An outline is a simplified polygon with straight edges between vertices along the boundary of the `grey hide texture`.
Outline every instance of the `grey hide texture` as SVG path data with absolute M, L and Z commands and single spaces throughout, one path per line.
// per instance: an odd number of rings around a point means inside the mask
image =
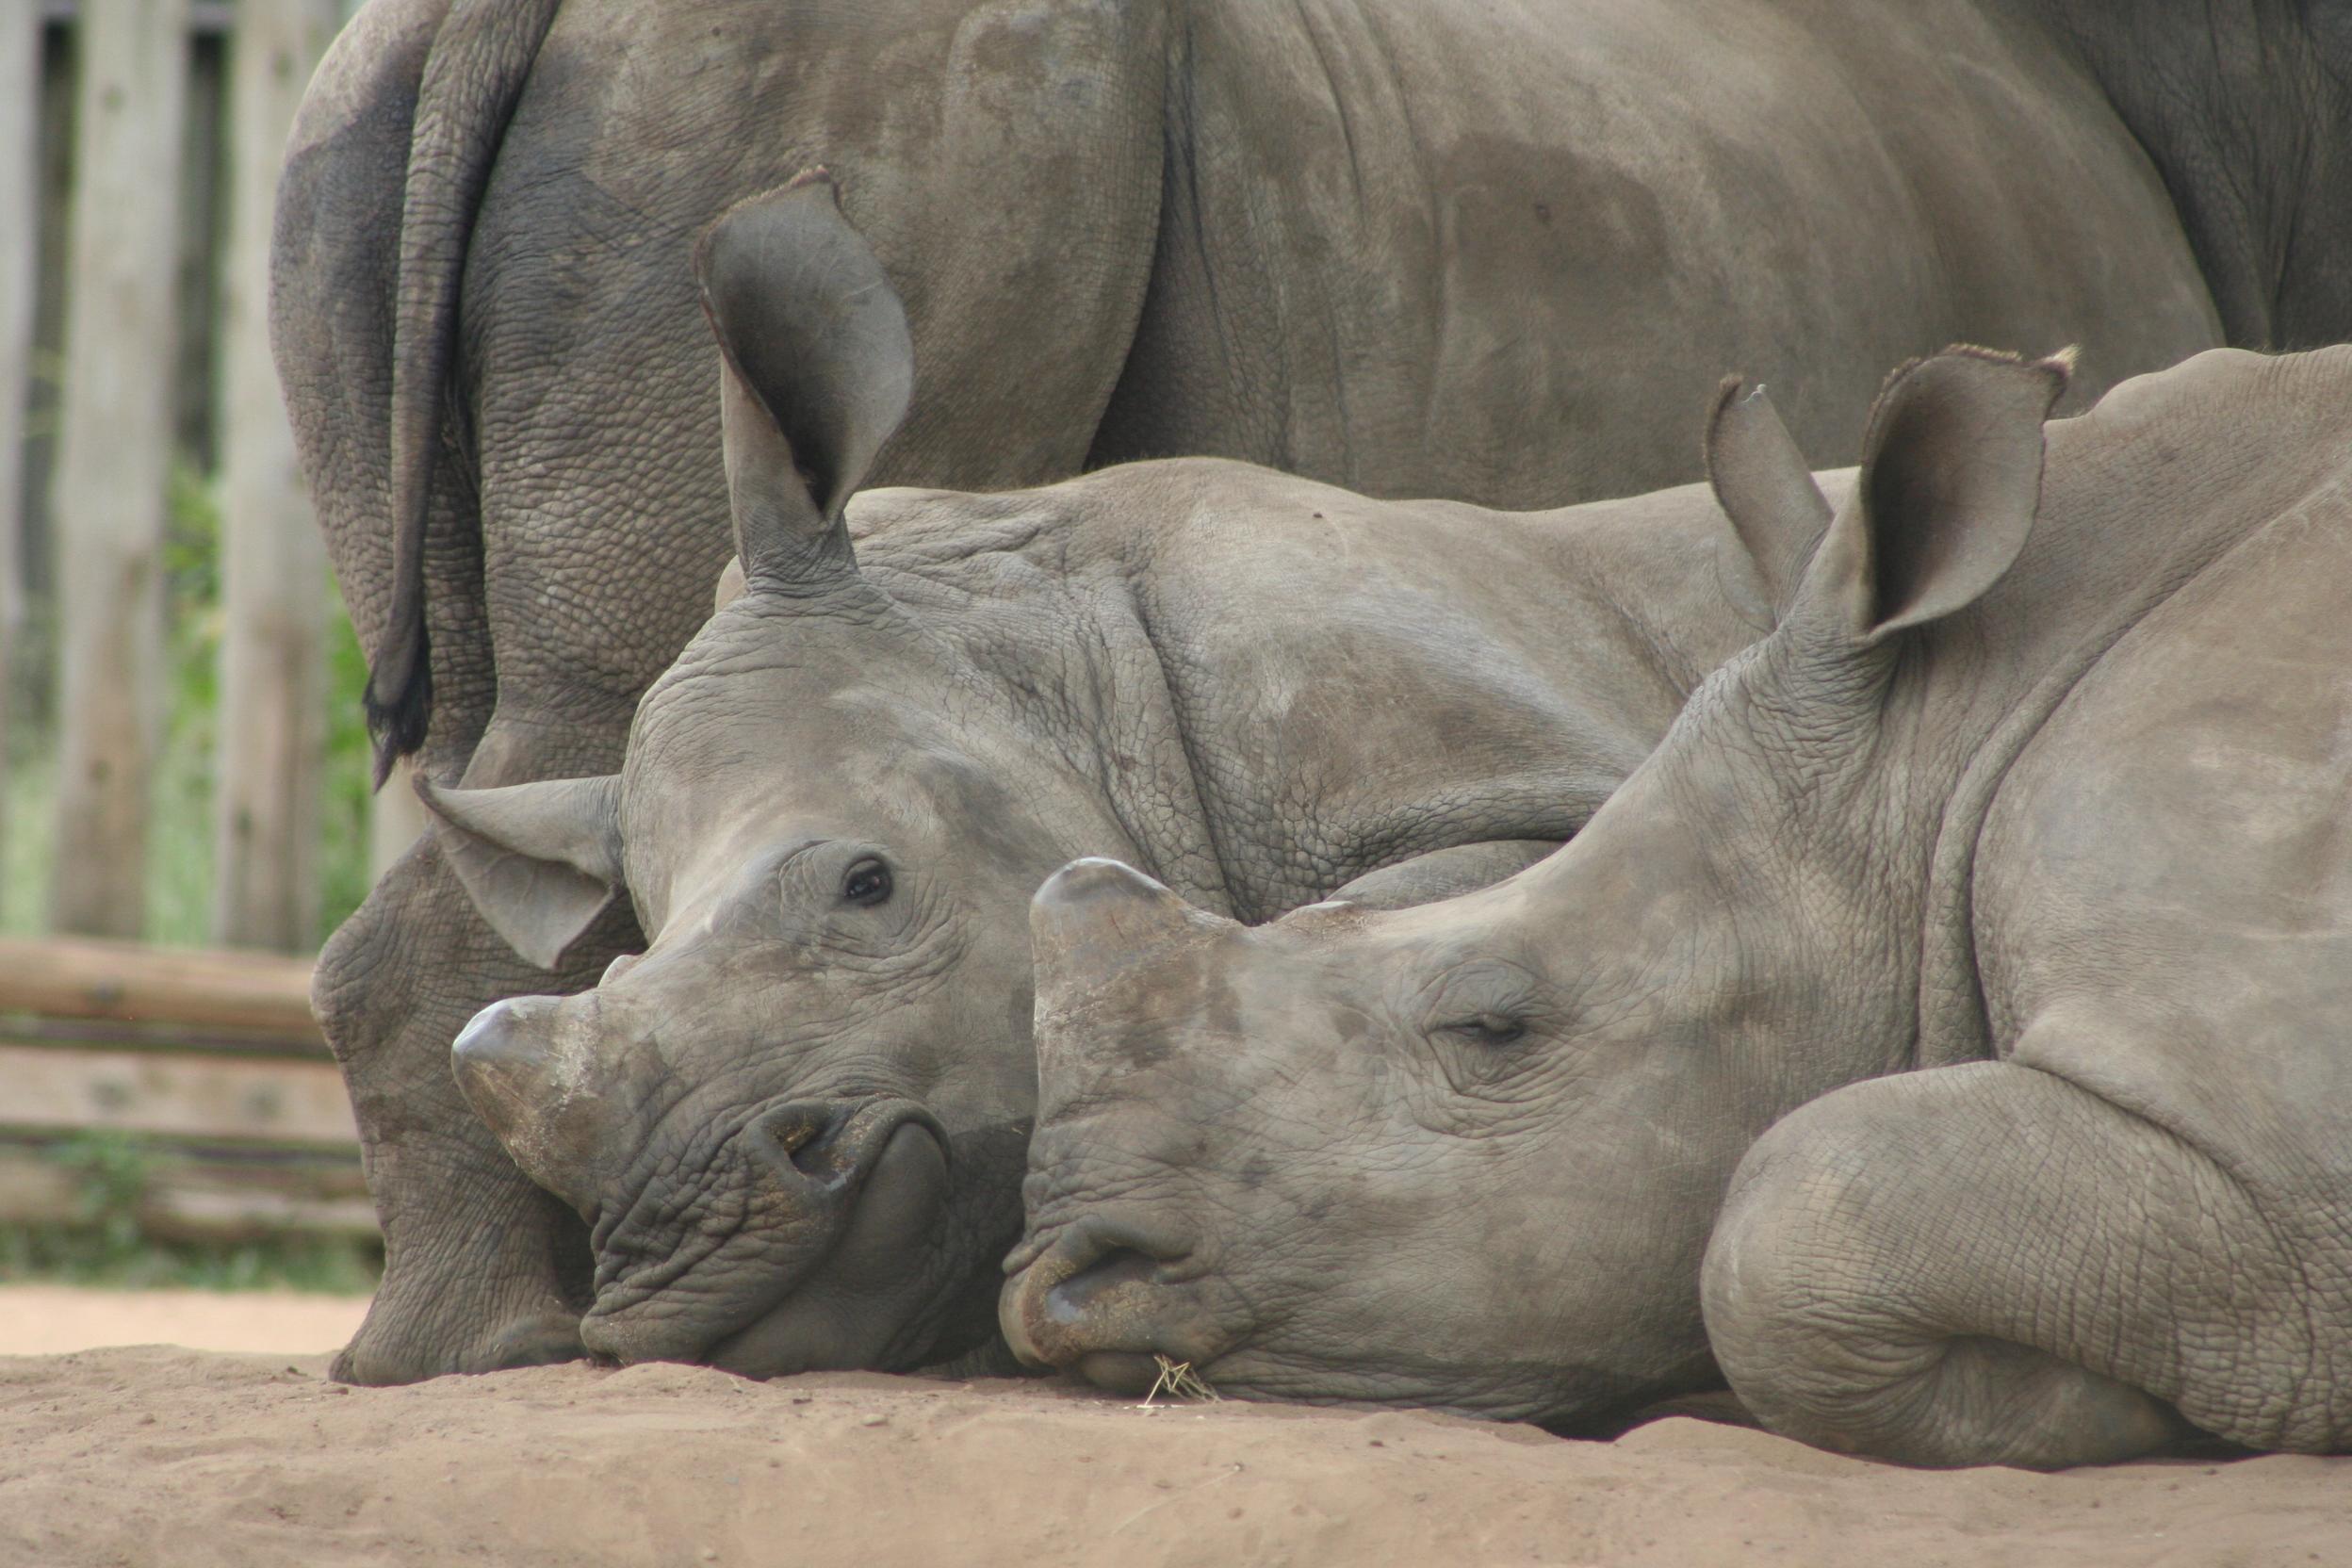
M 278 363 L 339 581 L 372 662 L 375 722 L 433 777 L 485 787 L 615 769 L 637 699 L 699 626 L 728 546 L 708 343 L 686 262 L 695 235 L 729 204 L 824 163 L 906 303 L 916 368 L 909 418 L 874 465 L 877 482 L 1025 486 L 1123 458 L 1203 452 L 1250 459 L 1372 494 L 1545 506 L 1696 478 L 1689 412 L 1727 368 L 1771 380 L 1808 452 L 1840 461 L 1882 368 L 1955 337 L 2044 350 L 2079 340 L 2091 389 L 2221 339 L 2272 345 L 2345 333 L 2341 26 L 2284 5 L 2189 20 L 2187 5 L 1601 0 L 1265 7 L 1224 0 L 881 0 L 857 6 L 709 0 L 372 0 L 329 55 L 297 123 L 281 188 L 270 318 Z M 353 1094 L 388 1247 L 388 1277 L 337 1376 L 382 1382 L 573 1354 L 590 1284 L 578 1224 L 514 1173 L 440 1070 L 449 1039 L 484 1002 L 531 989 L 578 989 L 639 936 L 616 906 L 551 975 L 524 961 L 477 917 L 437 841 L 391 874 L 321 956 L 316 1000 Z
M 2279 358 L 2220 350 L 2120 386 L 2078 418 L 2042 424 L 2064 368 L 1956 350 L 1906 370 L 1875 405 L 1859 471 L 1774 630 L 1705 680 L 1658 748 L 1570 845 L 1488 890 L 1399 912 L 1322 904 L 1250 930 L 1119 863 L 1086 860 L 1056 874 L 1034 904 L 1041 1104 L 1003 1322 L 1021 1353 L 1132 1388 L 1165 1352 L 1229 1396 L 1429 1405 L 1582 1428 L 1721 1375 L 1767 1426 L 1825 1446 L 1917 1463 L 2060 1465 L 2131 1458 L 2201 1433 L 2258 1448 L 2327 1452 L 2352 1445 L 2352 348 Z M 1717 474 L 1732 511 L 1818 515 L 1812 496 Z
M 907 353 L 888 290 L 820 181 L 736 208 L 704 245 L 704 276 L 727 365 L 725 450 L 745 582 L 645 696 L 616 777 L 423 790 L 452 863 L 494 929 L 551 960 L 624 883 L 651 945 L 580 995 L 515 998 L 486 1008 L 455 1044 L 460 1086 L 520 1167 L 590 1222 L 596 1271 L 586 1345 L 623 1360 L 701 1358 L 749 1374 L 939 1360 L 992 1341 L 999 1259 L 1020 1233 L 1019 1181 L 1035 1088 L 1026 904 L 1040 881 L 1074 855 L 1114 855 L 1141 863 L 1215 908 L 1262 918 L 1342 889 L 1358 901 L 1398 906 L 1489 884 L 1571 837 L 1652 746 L 1702 675 L 1770 624 L 1742 618 L 1769 591 L 1750 549 L 1782 560 L 1808 544 L 1822 515 L 1798 516 L 1805 540 L 1734 530 L 1704 485 L 1541 514 L 1380 500 L 1226 459 L 1166 459 L 999 496 L 882 489 L 835 503 L 886 428 Z M 728 278 L 787 231 L 809 265 L 792 293 L 731 297 Z M 1767 408 L 1740 404 L 1741 421 L 1787 445 Z

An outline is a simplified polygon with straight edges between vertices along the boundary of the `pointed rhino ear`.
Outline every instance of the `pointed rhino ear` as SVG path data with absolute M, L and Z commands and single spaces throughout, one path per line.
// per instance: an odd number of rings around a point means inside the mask
M 442 788 L 418 774 L 416 790 L 441 827 L 440 843 L 452 868 L 488 923 L 526 959 L 544 969 L 556 969 L 564 953 L 609 906 L 624 887 L 619 853 L 617 776 L 565 779 L 482 789 Z
M 2012 566 L 2031 531 L 2041 492 L 2045 421 L 2071 374 L 2072 351 L 2036 362 L 1981 349 L 1956 347 L 1896 371 L 1872 406 L 1854 490 L 1816 556 L 1805 589 L 1833 596 L 1849 633 L 1863 646 L 1961 611 L 1991 588 Z
M 817 169 L 729 210 L 704 236 L 695 255 L 696 280 L 722 354 L 723 442 L 738 553 L 753 586 L 803 587 L 855 567 L 841 512 L 906 411 L 914 381 L 911 341 L 903 307 L 870 247 L 842 215 L 830 176 Z
M 1762 580 L 1769 601 L 1756 617 L 1766 627 L 1776 624 L 1790 603 L 1805 568 L 1833 514 L 1805 460 L 1760 385 L 1743 396 L 1744 381 L 1734 375 L 1722 384 L 1705 439 L 1705 461 L 1714 493 Z

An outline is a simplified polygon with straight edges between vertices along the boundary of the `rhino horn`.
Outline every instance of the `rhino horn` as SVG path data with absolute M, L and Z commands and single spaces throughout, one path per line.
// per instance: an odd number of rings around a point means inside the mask
M 730 208 L 704 236 L 694 255 L 698 286 L 721 352 L 723 445 L 738 554 L 750 588 L 803 593 L 856 568 L 842 511 L 906 414 L 913 387 L 913 349 L 905 312 L 872 249 L 842 215 L 830 175 L 818 169 Z
M 564 1049 L 564 998 L 534 996 L 499 1001 L 477 1014 L 452 1044 L 452 1068 L 463 1096 L 528 1177 L 584 1213 L 593 1207 L 598 1184 L 594 1160 L 607 1132 L 603 1102 L 585 1079 L 585 1054 Z
M 1113 858 L 1086 858 L 1070 862 L 1050 876 L 1033 898 L 1031 907 L 1032 952 L 1039 969 L 1093 969 L 1128 962 L 1200 933 L 1234 923 L 1199 909 L 1152 878 Z

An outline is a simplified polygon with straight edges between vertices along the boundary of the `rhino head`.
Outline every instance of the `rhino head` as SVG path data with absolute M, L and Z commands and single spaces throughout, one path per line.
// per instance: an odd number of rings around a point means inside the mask
M 550 966 L 612 901 L 629 898 L 650 943 L 581 995 L 511 999 L 481 1012 L 453 1046 L 464 1093 L 530 1176 L 574 1205 L 592 1226 L 596 1293 L 581 1331 L 590 1349 L 627 1360 L 704 1360 L 758 1376 L 824 1366 L 902 1364 L 956 1351 L 992 1332 L 993 1262 L 1018 1232 L 1017 1180 L 1032 1100 L 1030 966 L 1021 911 L 1040 879 L 1072 855 L 1129 842 L 958 653 L 861 577 L 842 508 L 906 410 L 912 375 L 901 304 L 822 177 L 807 177 L 724 217 L 696 256 L 704 300 L 721 348 L 724 449 L 743 583 L 641 703 L 618 776 L 478 789 L 420 786 L 453 867 L 492 925 L 525 956 Z
M 1911 632 L 1969 604 L 2015 558 L 2036 512 L 2045 418 L 2064 368 L 1954 351 L 1911 368 L 1881 395 L 1853 496 L 1833 520 L 1777 424 L 1727 399 L 1717 414 L 1715 483 L 1733 518 L 1807 542 L 1774 582 L 1780 628 L 1703 683 L 1661 744 L 1570 844 L 1511 879 L 1444 903 L 1377 912 L 1328 902 L 1250 929 L 1205 913 L 1123 864 L 1080 861 L 1045 883 L 1032 906 L 1041 1091 L 1025 1191 L 1029 1233 L 1008 1261 L 1002 1324 L 1017 1353 L 1119 1389 L 1142 1389 L 1170 1356 L 1227 1394 L 1322 1402 L 1401 1403 L 1581 1428 L 1715 1380 L 1699 1281 L 1712 1226 L 1736 1165 L 1773 1120 L 1836 1086 L 1903 1067 L 1916 1030 L 1918 915 L 1888 894 L 1932 837 L 1903 820 L 1900 747 L 1913 714 L 1886 710 L 1894 670 L 1922 654 Z

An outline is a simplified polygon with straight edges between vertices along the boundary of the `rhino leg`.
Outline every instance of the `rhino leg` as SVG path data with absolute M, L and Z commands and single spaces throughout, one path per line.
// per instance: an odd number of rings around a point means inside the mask
M 1821 1446 L 1923 1465 L 2000 1463 L 2041 1467 L 2111 1462 L 2160 1450 L 2201 1429 L 2259 1447 L 2328 1447 L 2327 1388 L 2314 1385 L 2308 1281 L 2235 1179 L 2180 1137 L 2050 1073 L 2011 1063 L 1976 1063 L 1855 1084 L 1806 1105 L 1774 1126 L 1743 1158 L 1714 1232 L 1702 1277 L 1706 1325 L 1732 1388 L 1769 1428 Z
M 383 1384 L 577 1358 L 582 1354 L 576 1325 L 589 1297 L 584 1227 L 561 1202 L 525 1179 L 459 1095 L 449 1067 L 449 1042 L 474 1012 L 494 998 L 548 987 L 548 975 L 523 963 L 482 922 L 428 836 L 388 873 L 320 955 L 313 999 L 345 1076 L 361 1131 L 369 1182 L 386 1243 L 386 1275 L 359 1332 L 332 1365 L 340 1381 Z M 594 981 L 593 966 L 564 978 L 575 986 Z

